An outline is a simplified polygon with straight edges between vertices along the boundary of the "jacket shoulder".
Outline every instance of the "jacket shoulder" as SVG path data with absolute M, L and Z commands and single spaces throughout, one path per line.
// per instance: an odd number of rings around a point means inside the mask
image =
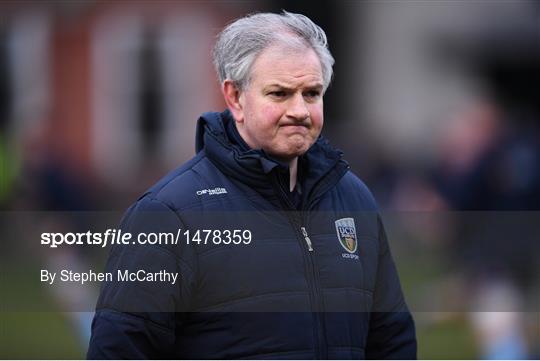
M 349 170 L 341 179 L 336 186 L 336 190 L 340 193 L 345 195 L 353 200 L 362 210 L 373 211 L 377 211 L 378 207 L 377 203 L 372 193 L 367 186 L 359 177 Z
M 201 200 L 197 195 L 200 190 L 212 187 L 208 180 L 218 177 L 219 171 L 206 156 L 205 152 L 201 151 L 191 159 L 172 171 L 162 178 L 146 191 L 138 200 L 147 199 L 151 199 L 162 203 L 174 211 L 178 211 L 197 203 Z

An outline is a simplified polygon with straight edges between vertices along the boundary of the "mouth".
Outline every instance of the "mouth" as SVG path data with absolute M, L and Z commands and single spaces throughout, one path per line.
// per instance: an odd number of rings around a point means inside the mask
M 308 134 L 309 132 L 309 128 L 307 125 L 301 124 L 285 124 L 281 126 L 281 127 L 285 133 L 290 135 L 294 134 L 298 134 L 304 136 Z
M 302 128 L 308 128 L 310 127 L 306 124 L 285 124 L 281 125 L 281 127 L 285 127 Z

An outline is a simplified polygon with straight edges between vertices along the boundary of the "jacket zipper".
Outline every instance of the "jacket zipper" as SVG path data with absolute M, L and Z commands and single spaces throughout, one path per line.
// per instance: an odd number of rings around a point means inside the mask
M 317 270 L 318 269 L 315 258 L 312 252 L 314 251 L 313 246 L 306 229 L 303 225 L 300 229 L 308 247 L 308 251 L 313 279 L 314 297 L 316 304 L 315 312 L 312 313 L 315 319 L 316 330 L 318 341 L 318 359 L 328 359 L 328 356 L 326 340 L 326 328 L 324 318 L 324 307 L 321 288 Z
M 308 245 L 309 257 L 312 268 L 313 276 L 314 296 L 317 303 L 316 312 L 313 313 L 316 320 L 316 326 L 318 337 L 318 357 L 321 359 L 329 359 L 326 338 L 326 327 L 324 315 L 324 304 L 322 294 L 320 287 L 320 281 L 318 277 L 317 268 L 315 258 L 312 253 L 314 250 L 306 228 L 305 226 L 301 226 L 301 230 L 307 245 Z M 303 206 L 304 210 L 302 212 L 302 222 L 306 223 L 304 214 L 311 211 L 319 197 L 318 196 L 319 191 L 329 184 L 319 183 L 314 189 L 310 198 Z M 341 174 L 339 178 L 350 168 L 348 165 L 343 170 L 343 174 Z
M 314 332 L 316 339 L 316 346 L 317 352 L 316 357 L 319 359 L 328 359 L 325 332 L 325 327 L 323 317 L 323 309 L 322 294 L 320 288 L 320 281 L 318 277 L 313 245 L 306 228 L 304 224 L 306 219 L 304 211 L 299 211 L 301 217 L 286 215 L 292 226 L 296 231 L 295 233 L 301 236 L 307 248 L 308 274 L 308 285 L 311 285 L 310 296 L 313 305 L 312 314 L 314 318 Z M 279 182 L 279 180 L 276 176 L 275 182 L 278 195 L 286 209 L 298 212 L 288 198 Z
M 313 252 L 312 242 L 311 241 L 309 237 L 305 227 L 301 227 L 301 230 L 305 240 L 308 247 L 308 251 Z

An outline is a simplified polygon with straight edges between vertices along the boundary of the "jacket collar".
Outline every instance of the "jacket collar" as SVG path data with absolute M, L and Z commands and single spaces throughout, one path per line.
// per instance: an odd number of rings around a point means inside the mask
M 209 112 L 202 114 L 197 123 L 196 142 L 196 152 L 203 150 L 218 169 L 228 176 L 234 178 L 264 194 L 274 193 L 274 187 L 273 180 L 278 172 L 288 172 L 288 166 L 273 159 L 262 150 L 248 149 L 245 145 L 231 139 L 230 132 L 227 132 L 227 126 L 234 121 L 229 109 L 221 113 L 215 112 Z M 316 142 L 299 160 L 299 165 L 302 169 L 303 178 L 298 180 L 302 184 L 304 203 L 306 205 L 308 200 L 329 189 L 343 176 L 349 167 L 347 163 L 342 159 L 342 152 L 330 146 L 328 142 L 321 136 Z

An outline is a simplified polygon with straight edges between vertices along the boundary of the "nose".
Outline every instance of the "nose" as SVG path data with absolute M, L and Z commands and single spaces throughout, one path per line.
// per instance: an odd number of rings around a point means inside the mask
M 306 104 L 305 100 L 301 94 L 297 94 L 290 98 L 290 102 L 286 113 L 288 118 L 299 121 L 302 121 L 309 118 L 310 114 Z

